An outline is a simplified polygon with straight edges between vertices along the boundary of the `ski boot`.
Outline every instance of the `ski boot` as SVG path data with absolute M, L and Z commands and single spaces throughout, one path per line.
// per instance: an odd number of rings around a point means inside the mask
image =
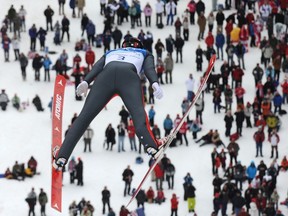
M 62 171 L 64 166 L 66 165 L 67 161 L 65 158 L 58 158 L 56 161 L 55 157 L 52 164 L 54 168 L 58 171 Z
M 163 154 L 164 148 L 166 145 L 170 137 L 168 136 L 157 140 L 157 146 L 158 144 L 157 148 L 151 147 L 152 146 L 148 147 L 147 146 L 146 152 L 153 157 L 153 159 L 157 160 L 160 155 L 162 158 Z

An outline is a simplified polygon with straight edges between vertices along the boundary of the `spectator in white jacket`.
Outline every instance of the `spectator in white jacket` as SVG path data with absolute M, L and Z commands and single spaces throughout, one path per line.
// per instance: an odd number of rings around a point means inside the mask
M 264 0 L 264 4 L 260 6 L 259 10 L 261 17 L 264 22 L 267 22 L 268 17 L 272 11 L 272 7 L 271 6 L 268 2 L 268 0 Z
M 20 50 L 19 52 L 20 48 L 20 42 L 16 34 L 15 34 L 12 40 L 12 46 L 14 51 L 15 57 L 15 61 L 19 60 Z
M 169 0 L 169 2 L 167 2 L 165 7 L 166 11 L 167 17 L 166 25 L 169 25 L 170 22 L 171 27 L 174 23 L 174 18 L 175 12 L 177 8 L 177 6 L 174 2 L 173 0 Z
M 155 6 L 156 16 L 156 25 L 157 27 L 160 23 L 163 24 L 162 19 L 162 18 L 164 11 L 164 2 L 161 0 L 157 0 L 157 2 Z
M 91 142 L 94 135 L 94 131 L 93 130 L 89 125 L 88 127 L 84 133 L 83 135 L 84 141 L 84 152 L 86 152 L 87 147 L 89 148 L 89 152 L 91 152 Z
M 192 101 L 195 94 L 194 93 L 195 83 L 195 79 L 194 79 L 192 74 L 189 74 L 189 78 L 187 79 L 185 83 L 187 91 L 187 98 L 190 102 Z

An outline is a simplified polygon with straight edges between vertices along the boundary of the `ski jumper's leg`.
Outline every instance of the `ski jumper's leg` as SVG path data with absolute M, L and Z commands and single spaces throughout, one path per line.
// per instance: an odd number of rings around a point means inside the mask
M 105 67 L 105 69 L 99 74 L 95 80 L 93 85 L 88 95 L 84 105 L 79 115 L 69 130 L 67 134 L 59 151 L 58 158 L 62 157 L 68 159 L 77 143 L 91 122 L 98 114 L 112 97 L 115 93 L 113 78 L 113 71 L 109 70 L 109 67 Z
M 149 127 L 149 121 L 146 114 L 144 107 L 144 98 L 142 90 L 141 81 L 132 64 L 127 67 L 128 64 L 122 64 L 123 68 L 119 67 L 118 63 L 118 74 L 116 74 L 117 78 L 117 82 L 115 85 L 117 92 L 122 99 L 125 105 L 130 113 L 132 117 L 135 128 L 136 133 L 140 141 L 145 147 L 145 148 L 150 147 L 157 148 L 157 144 L 151 131 Z

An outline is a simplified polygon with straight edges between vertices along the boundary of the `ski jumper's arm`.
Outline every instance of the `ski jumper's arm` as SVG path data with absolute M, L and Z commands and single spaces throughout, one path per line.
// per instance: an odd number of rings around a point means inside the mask
M 85 81 L 89 84 L 96 78 L 99 73 L 101 73 L 105 64 L 105 56 L 103 55 L 93 66 L 91 70 L 86 76 L 84 80 Z
M 146 56 L 144 61 L 143 64 L 143 69 L 146 76 L 150 83 L 151 84 L 153 84 L 155 82 L 159 83 L 158 82 L 157 74 L 155 70 L 154 58 L 152 54 L 151 53 L 147 51 L 147 56 Z

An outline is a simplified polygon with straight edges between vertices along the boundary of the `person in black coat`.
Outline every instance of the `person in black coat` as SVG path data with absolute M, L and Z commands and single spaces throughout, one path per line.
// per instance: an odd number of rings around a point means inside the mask
M 32 66 L 35 71 L 35 81 L 40 81 L 40 70 L 43 64 L 42 62 L 43 56 L 41 56 L 37 53 L 36 52 L 34 59 L 33 57 Z
M 178 55 L 180 55 L 180 60 L 181 64 L 183 62 L 182 53 L 182 49 L 184 45 L 184 41 L 180 35 L 177 35 L 176 38 L 175 42 L 176 54 L 176 63 L 178 63 Z
M 135 198 L 136 198 L 137 202 L 137 207 L 138 209 L 141 205 L 144 209 L 144 204 L 147 198 L 144 190 L 141 189 L 138 193 Z
M 217 29 L 221 31 L 222 33 L 223 29 L 223 25 L 225 18 L 225 16 L 222 10 L 223 9 L 219 9 L 216 15 L 216 17 Z
M 244 168 L 239 160 L 236 165 L 234 167 L 235 172 L 234 175 L 235 183 L 238 188 L 242 191 L 242 185 L 244 174 Z M 238 183 L 240 183 L 240 187 L 238 187 Z
M 48 31 L 44 30 L 41 26 L 39 30 L 37 33 L 38 39 L 39 37 L 40 45 L 40 50 L 43 51 L 44 51 L 45 47 L 45 44 L 47 32 Z
M 268 216 L 272 216 L 276 214 L 276 209 L 275 211 L 274 205 L 271 201 L 270 203 L 268 203 L 266 208 L 264 209 L 263 213 L 264 213 Z
M 44 14 L 46 18 L 46 29 L 48 32 L 49 28 L 49 23 L 50 25 L 50 30 L 53 31 L 53 25 L 52 18 L 54 14 L 54 11 L 50 8 L 49 4 L 45 10 L 44 9 Z
M 61 22 L 62 26 L 62 32 L 61 41 L 63 41 L 64 36 L 65 32 L 67 34 L 68 42 L 70 41 L 70 37 L 69 30 L 70 22 L 68 18 L 64 15 L 64 16 Z
M 199 45 L 197 49 L 196 50 L 196 66 L 197 64 L 196 69 L 198 71 L 202 71 L 203 55 L 203 51 L 200 45 Z
M 116 142 L 115 138 L 116 134 L 114 129 L 111 124 L 109 124 L 105 132 L 105 134 L 107 146 L 106 150 L 108 150 L 109 148 L 109 144 L 111 143 L 110 151 L 111 150 L 112 152 L 112 148 L 113 146 Z
M 246 203 L 245 198 L 241 196 L 241 192 L 237 191 L 235 196 L 232 198 L 232 202 L 234 211 L 236 214 L 237 215 L 239 214 L 242 208 Z
M 220 193 L 221 189 L 221 185 L 227 180 L 220 178 L 218 174 L 215 174 L 215 177 L 212 182 L 214 188 L 213 193 L 215 197 L 216 193 Z
M 124 196 L 129 195 L 130 195 L 131 184 L 133 175 L 134 175 L 134 172 L 131 170 L 129 164 L 125 170 L 124 170 L 122 174 L 122 178 L 125 183 L 124 194 Z
M 221 205 L 222 206 L 221 210 L 221 214 L 224 215 L 228 215 L 226 214 L 227 208 L 227 207 L 229 200 L 229 191 L 227 185 L 224 185 L 223 188 L 220 193 Z
M 44 111 L 44 108 L 42 106 L 41 100 L 39 96 L 37 95 L 33 98 L 32 102 L 35 106 L 38 112 L 39 111 Z
M 211 130 L 206 134 L 201 137 L 201 138 L 194 142 L 198 143 L 202 140 L 204 140 L 204 143 L 209 143 L 213 142 L 211 141 L 213 133 L 213 130 Z
M 259 165 L 257 167 L 258 174 L 261 184 L 263 180 L 263 178 L 265 175 L 267 168 L 267 167 L 263 160 L 261 160 Z
M 174 47 L 175 41 L 172 36 L 173 35 L 169 34 L 168 38 L 165 39 L 166 45 L 166 49 L 167 51 L 170 55 L 171 57 L 174 49 Z
M 204 15 L 205 13 L 205 4 L 206 3 L 202 2 L 202 0 L 199 0 L 196 4 L 196 11 L 198 16 L 200 16 L 200 15 L 202 11 Z
M 75 90 L 80 83 L 81 83 L 82 79 L 83 76 L 84 78 L 84 73 L 81 71 L 80 66 L 79 64 L 76 64 L 76 67 L 71 75 L 72 76 L 75 78 L 75 82 L 74 80 L 75 86 Z M 82 100 L 82 96 L 77 96 L 76 92 L 75 94 L 75 99 L 79 101 L 81 101 Z M 77 53 L 76 55 L 78 55 Z
M 81 21 L 81 26 L 82 32 L 81 36 L 83 37 L 84 33 L 86 29 L 87 24 L 89 23 L 89 19 L 86 13 L 84 13 L 82 18 Z
M 225 117 L 224 118 L 226 131 L 225 129 L 225 136 L 228 137 L 230 136 L 231 132 L 232 124 L 234 120 L 234 119 L 231 113 L 231 110 L 228 110 L 226 113 Z
M 214 47 L 208 47 L 206 51 L 206 58 L 208 62 L 209 62 L 212 56 L 216 54 L 216 49 L 215 51 Z M 214 72 L 215 71 L 214 66 L 212 70 Z
M 212 152 L 211 153 L 212 167 L 212 173 L 213 175 L 217 174 L 217 170 L 218 171 L 215 165 L 216 165 L 216 159 L 218 156 L 217 148 L 214 148 Z
M 161 40 L 162 39 L 158 39 L 156 44 L 155 44 L 154 48 L 156 51 L 156 55 L 157 53 L 156 57 L 158 60 L 159 56 L 162 60 L 162 53 L 165 49 L 165 47 Z
M 167 162 L 167 165 L 165 169 L 166 179 L 168 183 L 168 189 L 172 189 L 173 191 L 174 185 L 174 179 L 175 171 L 175 167 L 171 162 L 169 159 Z
M 276 89 L 275 90 L 275 86 L 273 82 L 273 81 L 269 75 L 267 78 L 267 81 L 264 83 L 263 90 L 264 95 L 268 94 L 267 93 L 268 89 L 270 89 L 272 94 L 274 94 L 274 93 Z
M 241 135 L 242 137 L 242 131 L 243 123 L 245 119 L 245 115 L 243 109 L 240 107 L 238 107 L 236 112 L 234 114 L 236 117 L 235 116 L 236 126 L 237 129 L 236 130 L 240 137 Z
M 121 118 L 121 123 L 122 121 L 125 125 L 125 128 L 127 128 L 128 124 L 128 118 L 130 115 L 130 113 L 126 110 L 124 106 L 122 106 L 121 111 L 120 109 L 119 115 Z
M 101 193 L 102 193 L 102 198 L 103 208 L 102 213 L 105 214 L 105 208 L 106 204 L 108 207 L 108 211 L 110 208 L 110 196 L 111 196 L 110 192 L 107 188 L 106 186 L 105 186 Z
M 76 171 L 76 179 L 78 180 L 77 185 L 83 186 L 83 163 L 80 157 L 78 158 L 78 162 L 75 167 Z
M 222 201 L 221 200 L 219 192 L 218 194 L 217 192 L 214 196 L 213 203 L 213 207 L 215 215 L 218 215 L 218 213 L 221 208 Z
M 112 31 L 112 36 L 114 43 L 114 49 L 118 48 L 117 47 L 117 45 L 119 49 L 120 48 L 121 42 L 123 35 L 121 31 L 122 30 L 119 30 L 116 26 L 113 32 Z
M 153 40 L 153 36 L 151 32 L 147 31 L 146 35 L 144 36 L 143 45 L 145 49 L 152 53 L 153 51 L 152 46 L 154 41 Z

